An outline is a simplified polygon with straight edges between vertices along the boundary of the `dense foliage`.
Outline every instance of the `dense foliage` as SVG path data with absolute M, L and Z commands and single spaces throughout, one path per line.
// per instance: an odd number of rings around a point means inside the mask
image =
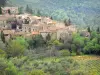
M 100 31 L 99 26 L 95 31 L 92 27 L 92 30 L 91 27 L 88 27 L 87 31 L 85 33 L 80 30 L 79 29 L 77 33 L 73 33 L 65 38 L 56 39 L 52 39 L 53 36 L 49 34 L 47 35 L 45 39 L 41 36 L 43 35 L 37 35 L 30 38 L 18 37 L 11 38 L 9 41 L 6 41 L 3 31 L 1 31 L 0 38 L 0 75 L 100 75 L 100 58 L 99 56 L 93 57 L 95 56 L 85 56 L 85 54 L 96 55 L 100 55 Z M 43 4 L 41 7 L 46 6 L 46 3 L 44 4 L 44 2 L 45 2 L 49 3 L 49 1 L 53 2 L 54 5 L 58 6 L 52 9 L 52 3 L 51 2 L 50 4 L 51 8 L 47 8 L 53 10 L 47 12 L 46 13 L 44 9 L 40 10 L 36 8 L 34 8 L 38 10 L 32 10 L 27 4 L 26 11 L 27 12 L 39 16 L 48 16 L 48 14 L 51 18 L 52 19 L 60 20 L 64 22 L 66 26 L 68 26 L 73 22 L 79 23 L 84 25 L 84 23 L 88 24 L 87 20 L 88 16 L 90 17 L 89 22 L 93 21 L 90 24 L 92 25 L 96 23 L 97 25 L 99 22 L 99 16 L 97 19 L 98 14 L 94 14 L 94 17 L 91 13 L 87 14 L 85 9 L 91 8 L 97 12 L 96 7 L 98 7 L 99 1 L 97 0 L 97 5 L 93 4 L 96 6 L 91 6 L 92 5 L 90 1 L 90 4 L 89 8 L 87 5 L 87 4 L 89 1 L 79 0 L 67 0 L 67 5 L 61 1 L 55 0 L 57 1 L 48 0 L 44 0 Z M 5 4 L 7 0 L 0 0 L 0 7 L 5 5 Z M 28 1 L 27 0 L 21 0 L 20 1 L 16 0 L 16 1 L 24 3 Z M 84 9 L 85 11 L 83 15 L 83 12 L 78 12 L 78 13 L 75 11 L 81 11 L 79 10 Z M 56 9 L 59 6 L 56 5 L 59 5 L 60 8 L 67 7 L 63 9 L 65 10 L 60 9 Z M 42 2 L 39 0 L 34 0 L 35 3 Z M 20 14 L 23 12 L 21 7 L 20 10 Z M 66 11 L 66 9 L 69 10 L 73 9 L 73 11 Z M 60 2 L 64 4 L 61 6 Z M 0 8 L 0 15 L 2 13 Z M 96 19 L 92 19 L 94 18 L 95 15 L 96 17 Z M 33 2 L 32 0 L 28 0 L 29 1 L 31 1 Z M 93 2 L 95 1 L 93 0 L 92 0 Z M 69 18 L 70 16 L 71 20 Z M 72 3 L 75 2 L 74 4 Z M 77 3 L 79 2 L 80 4 Z M 31 6 L 31 2 L 30 3 Z
M 52 39 L 52 37 L 49 33 L 46 38 L 45 40 L 41 35 L 32 36 L 34 37 L 30 38 L 17 37 L 13 39 L 12 38 L 7 42 L 5 43 L 3 40 L 0 40 L 0 44 L 6 44 L 2 46 L 2 47 L 0 45 L 0 74 L 5 75 L 91 75 L 94 73 L 97 75 L 99 75 L 100 74 L 97 66 L 94 66 L 96 68 L 91 68 L 93 69 L 89 68 L 93 66 L 89 65 L 87 64 L 91 63 L 94 65 L 97 63 L 99 63 L 100 61 L 94 61 L 94 63 L 93 63 L 89 61 L 85 62 L 84 65 L 85 67 L 82 67 L 82 65 L 83 63 L 76 61 L 78 59 L 74 59 L 74 61 L 72 56 L 80 55 L 91 54 L 100 55 L 100 31 L 98 27 L 97 30 L 94 31 L 88 28 L 87 31 L 89 30 L 89 32 L 85 32 L 91 35 L 88 35 L 88 36 L 80 31 L 69 36 L 65 36 L 67 37 L 65 39 L 61 38 L 59 40 L 55 39 Z M 87 67 L 87 70 L 86 72 L 85 69 L 85 68 Z M 87 66 L 85 65 L 88 65 L 88 68 Z M 2 37 L 0 38 L 2 39 Z M 4 49 L 3 47 L 4 46 Z
M 90 0 L 92 1 L 88 0 L 33 0 L 35 1 L 31 0 L 11 0 L 11 2 L 20 6 L 26 7 L 27 3 L 31 8 L 32 6 L 33 12 L 33 13 L 38 12 L 36 11 L 40 10 L 41 14 L 45 16 L 52 16 L 53 19 L 59 20 L 63 20 L 67 19 L 68 21 L 69 17 L 71 19 L 73 24 L 75 24 L 80 27 L 83 26 L 81 27 L 86 26 L 90 26 L 94 28 L 95 27 L 99 26 L 100 22 L 100 0 Z

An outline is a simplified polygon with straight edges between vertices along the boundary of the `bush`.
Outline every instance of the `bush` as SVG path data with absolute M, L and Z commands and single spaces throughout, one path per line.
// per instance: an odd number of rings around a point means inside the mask
M 2 58 L 0 58 L 0 75 L 19 75 L 19 73 L 17 69 L 12 62 L 8 62 L 6 59 Z
M 0 75 L 4 75 L 5 71 L 5 69 L 9 66 L 7 64 L 7 60 L 3 59 L 5 58 L 0 58 Z
M 75 70 L 71 72 L 71 75 L 88 75 L 83 71 L 79 70 Z
M 43 72 L 45 71 L 40 70 L 36 70 L 36 69 L 32 71 L 27 74 L 28 75 L 47 75 Z
M 72 56 L 76 56 L 77 55 L 76 52 L 72 52 L 71 55 Z
M 0 57 L 6 57 L 6 52 L 0 49 Z
M 60 51 L 61 55 L 62 56 L 70 56 L 70 51 L 68 50 L 62 50 Z
M 17 40 L 13 40 L 10 42 L 9 43 L 7 47 L 6 54 L 7 52 L 8 57 L 15 57 L 23 55 L 26 49 L 26 46 L 22 44 L 18 41 Z
M 52 50 L 47 50 L 45 55 L 47 56 L 45 57 L 51 57 L 56 56 L 60 56 L 60 54 L 58 50 L 54 49 Z

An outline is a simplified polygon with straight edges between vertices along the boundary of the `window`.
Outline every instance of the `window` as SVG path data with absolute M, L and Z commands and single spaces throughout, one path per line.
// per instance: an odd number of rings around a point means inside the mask
M 29 28 L 29 32 L 31 32 L 31 28 Z

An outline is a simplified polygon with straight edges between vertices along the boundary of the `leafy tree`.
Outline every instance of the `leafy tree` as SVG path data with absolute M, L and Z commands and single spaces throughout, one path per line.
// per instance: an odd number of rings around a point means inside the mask
M 98 39 L 99 38 L 95 37 L 93 38 L 89 41 L 87 42 L 84 48 L 84 52 L 88 54 L 100 54 L 100 43 L 99 45 Z
M 82 37 L 78 34 L 75 34 L 73 37 L 73 44 L 75 44 L 76 48 L 76 52 L 78 56 L 82 50 L 84 46 L 84 37 Z
M 68 50 L 62 50 L 60 51 L 61 55 L 62 56 L 70 56 L 70 51 Z
M 7 66 L 8 66 L 5 70 L 6 75 L 19 75 L 19 73 L 17 69 L 11 61 L 9 62 L 7 62 Z
M 3 43 L 7 42 L 5 40 L 5 37 L 3 31 L 1 31 L 1 39 L 3 42 Z
M 8 60 L 3 58 L 0 58 L 0 75 L 19 75 L 19 73 L 17 69 L 11 61 L 8 62 Z
M 6 57 L 6 52 L 5 51 L 0 49 L 0 57 Z
M 58 40 L 51 40 L 51 45 L 55 46 L 59 46 L 63 44 Z
M 7 64 L 7 60 L 3 58 L 0 58 L 0 75 L 5 75 L 5 71 L 8 66 Z
M 14 57 L 23 55 L 23 53 L 24 53 L 26 49 L 26 45 L 25 45 L 19 41 L 15 40 L 11 40 L 8 44 L 7 47 L 6 52 L 9 58 L 10 57 Z
M 21 8 L 18 8 L 19 12 L 19 14 L 23 14 L 23 7 L 19 7 Z
M 97 32 L 96 31 L 92 31 L 91 34 L 91 39 L 95 38 L 96 36 L 97 38 Z
M 33 48 L 42 47 L 46 44 L 42 36 L 43 35 L 37 35 L 33 37 L 31 37 L 33 38 L 28 40 L 29 46 L 29 47 L 33 49 Z
M 14 39 L 22 45 L 26 47 L 24 48 L 28 48 L 29 44 L 27 42 L 25 38 L 21 37 L 16 37 L 16 39 Z
M 66 19 L 68 19 L 68 15 L 66 14 L 65 10 L 61 9 L 57 9 L 59 10 L 55 10 L 51 15 L 54 20 L 63 21 Z

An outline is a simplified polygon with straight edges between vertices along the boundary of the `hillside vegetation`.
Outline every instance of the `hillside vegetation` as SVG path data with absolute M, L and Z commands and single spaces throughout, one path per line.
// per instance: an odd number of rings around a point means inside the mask
M 100 0 L 95 0 L 97 1 L 93 0 L 11 0 L 10 4 L 12 2 L 13 5 L 17 5 L 21 6 L 26 7 L 27 3 L 31 8 L 32 6 L 33 11 L 38 10 L 40 10 L 42 14 L 46 15 L 51 16 L 55 19 L 60 20 L 62 20 L 66 18 L 68 19 L 70 18 L 72 20 L 73 24 L 79 25 L 80 26 L 81 24 L 82 28 L 84 25 L 84 27 L 88 26 L 95 27 L 99 26 L 100 22 Z

